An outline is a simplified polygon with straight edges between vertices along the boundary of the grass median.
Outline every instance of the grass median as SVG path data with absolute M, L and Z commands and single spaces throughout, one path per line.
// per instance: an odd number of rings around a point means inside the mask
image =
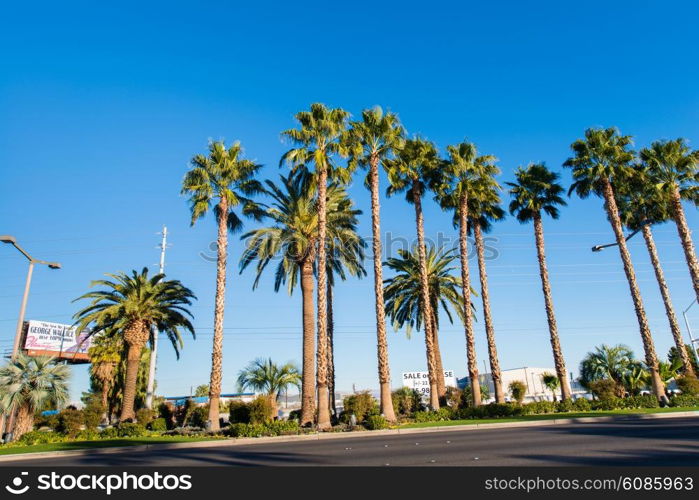
M 515 417 L 493 418 L 435 421 L 410 423 L 402 425 L 401 428 L 424 428 L 445 426 L 486 424 L 497 423 L 525 422 L 547 420 L 561 420 L 588 417 L 627 416 L 637 415 L 670 413 L 694 411 L 699 412 L 699 407 L 669 407 L 665 408 L 625 409 L 602 411 L 576 412 L 566 413 L 555 413 Z

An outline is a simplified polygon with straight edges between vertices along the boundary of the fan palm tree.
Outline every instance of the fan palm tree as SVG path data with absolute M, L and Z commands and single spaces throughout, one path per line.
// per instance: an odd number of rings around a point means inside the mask
M 330 109 L 319 103 L 313 103 L 309 111 L 303 111 L 296 114 L 295 118 L 300 127 L 282 132 L 282 136 L 292 142 L 296 147 L 288 151 L 283 155 L 280 163 L 289 163 L 293 169 L 314 164 L 317 187 L 318 233 L 317 260 L 318 287 L 317 292 L 317 328 L 316 379 L 318 402 L 318 412 L 317 427 L 322 430 L 331 427 L 329 407 L 327 352 L 328 348 L 327 327 L 327 250 L 326 246 L 327 228 L 327 191 L 329 178 L 348 180 L 349 171 L 336 165 L 335 158 L 343 153 L 343 147 L 340 140 L 345 131 L 349 114 L 340 108 Z
M 556 393 L 560 386 L 560 380 L 557 375 L 553 374 L 549 372 L 544 372 L 541 377 L 542 377 L 542 381 L 544 385 L 548 389 L 552 392 L 553 400 L 555 401 L 557 400 Z
M 262 392 L 268 396 L 273 409 L 272 415 L 276 417 L 278 413 L 277 402 L 279 396 L 287 390 L 289 386 L 294 386 L 300 389 L 301 381 L 301 377 L 297 367 L 292 363 L 287 363 L 281 366 L 274 363 L 271 358 L 266 359 L 262 358 L 258 358 L 250 363 L 247 367 L 240 371 L 238 376 L 237 383 L 240 391 L 246 390 L 250 390 Z
M 630 148 L 632 139 L 628 136 L 621 136 L 616 128 L 598 129 L 591 128 L 585 131 L 585 138 L 575 141 L 571 146 L 574 155 L 565 161 L 564 166 L 571 167 L 574 181 L 568 193 L 576 192 L 579 197 L 586 198 L 592 193 L 604 199 L 606 212 L 616 238 L 634 306 L 645 353 L 645 362 L 651 374 L 653 393 L 660 401 L 667 402 L 664 386 L 658 374 L 658 359 L 630 254 L 628 250 L 616 201 L 614 185 L 626 183 L 632 171 L 631 163 L 634 159 L 634 153 Z
M 264 192 L 273 201 L 268 205 L 261 204 L 261 217 L 271 224 L 254 230 L 241 236 L 248 242 L 240 261 L 240 272 L 256 261 L 256 278 L 253 284 L 253 289 L 257 288 L 264 269 L 272 262 L 277 262 L 274 285 L 276 292 L 286 283 L 289 295 L 300 284 L 302 299 L 303 351 L 302 359 L 301 424 L 306 425 L 313 423 L 315 410 L 314 341 L 314 305 L 313 301 L 315 258 L 319 241 L 317 197 L 312 190 L 308 175 L 301 170 L 281 177 L 279 185 L 269 180 L 265 182 Z M 357 232 L 359 210 L 355 210 L 344 189 L 332 183 L 327 191 L 326 241 L 330 250 L 328 263 L 343 277 L 346 273 L 355 274 L 353 267 L 363 259 L 363 243 Z
M 12 431 L 12 439 L 17 439 L 33 428 L 34 416 L 35 412 L 47 404 L 53 404 L 59 407 L 68 401 L 69 394 L 67 382 L 70 374 L 69 366 L 62 364 L 57 364 L 54 358 L 48 357 L 30 357 L 21 353 L 0 368 L 0 412 L 4 414 L 16 414 Z
M 621 221 L 629 230 L 642 232 L 658 284 L 674 341 L 680 355 L 685 374 L 689 376 L 695 376 L 692 364 L 683 342 L 682 335 L 672 302 L 669 290 L 658 255 L 652 231 L 652 225 L 667 222 L 671 217 L 671 210 L 666 198 L 660 195 L 648 175 L 646 169 L 642 166 L 638 166 L 634 171 L 633 175 L 617 189 L 617 199 Z
M 630 395 L 638 396 L 648 385 L 649 375 L 642 363 L 638 362 L 631 363 L 622 375 L 621 380 L 622 385 Z
M 387 191 L 388 196 L 404 192 L 406 196 L 406 200 L 414 206 L 417 237 L 417 249 L 420 266 L 421 288 L 421 298 L 424 310 L 425 335 L 428 376 L 430 387 L 430 408 L 439 409 L 439 399 L 445 392 L 443 374 L 437 370 L 436 357 L 435 336 L 432 321 L 432 313 L 429 298 L 429 291 L 424 233 L 424 222 L 422 206 L 422 198 L 438 170 L 440 163 L 436 147 L 431 142 L 418 138 L 406 140 L 402 148 L 397 151 L 395 158 L 385 160 L 390 185 Z
M 88 352 L 90 359 L 90 375 L 96 380 L 99 385 L 101 396 L 101 405 L 105 412 L 105 417 L 107 417 L 109 412 L 109 396 L 110 392 L 117 382 L 116 376 L 119 363 L 123 360 L 124 348 L 122 339 L 118 335 L 101 334 L 94 339 Z
M 466 341 L 467 361 L 473 406 L 479 406 L 481 402 L 481 394 L 477 361 L 475 349 L 475 340 L 472 315 L 465 312 L 471 310 L 470 283 L 470 272 L 468 260 L 468 229 L 469 212 L 468 208 L 470 197 L 479 186 L 483 178 L 491 177 L 497 174 L 498 170 L 494 164 L 496 157 L 489 155 L 478 156 L 476 145 L 468 142 L 464 142 L 457 145 L 447 147 L 447 152 L 449 156 L 444 165 L 444 174 L 437 182 L 433 188 L 436 193 L 436 198 L 442 208 L 454 211 L 454 225 L 459 228 L 459 240 L 462 289 L 464 306 L 464 325 Z
M 219 409 L 222 378 L 223 334 L 228 244 L 228 232 L 238 232 L 244 223 L 235 210 L 239 208 L 242 215 L 250 217 L 257 217 L 257 207 L 250 197 L 259 192 L 261 185 L 254 177 L 261 166 L 253 161 L 242 158 L 242 149 L 238 141 L 227 149 L 223 142 L 210 142 L 208 155 L 195 155 L 191 161 L 191 168 L 184 177 L 181 193 L 189 197 L 192 226 L 211 209 L 212 203 L 217 225 L 217 262 L 212 359 L 209 396 L 210 402 L 208 419 L 212 430 L 220 430 Z
M 505 212 L 500 206 L 501 201 L 499 192 L 502 188 L 493 177 L 500 172 L 497 167 L 490 170 L 489 174 L 480 177 L 478 182 L 474 184 L 473 190 L 468 202 L 468 228 L 473 234 L 476 249 L 484 323 L 488 348 L 489 360 L 491 371 L 491 378 L 493 382 L 496 402 L 505 403 L 505 395 L 502 385 L 502 378 L 497 349 L 495 334 L 490 305 L 489 290 L 485 257 L 485 244 L 483 234 L 489 232 L 492 228 L 492 222 L 504 219 Z
M 134 405 L 141 354 L 154 330 L 165 334 L 172 344 L 179 359 L 179 349 L 183 346 L 181 334 L 182 328 L 195 336 L 194 329 L 188 317 L 192 317 L 188 308 L 196 298 L 192 292 L 177 280 L 165 280 L 163 273 L 149 277 L 147 267 L 140 272 L 132 271 L 131 276 L 124 273 L 106 275 L 114 280 L 99 280 L 91 282 L 91 286 L 102 286 L 106 289 L 88 292 L 74 301 L 85 299 L 90 300 L 90 304 L 76 313 L 74 317 L 78 331 L 82 331 L 91 328 L 91 336 L 102 333 L 121 336 L 125 344 L 127 353 L 127 364 L 120 421 L 133 420 L 135 416 Z
M 695 206 L 699 201 L 699 150 L 691 150 L 684 139 L 680 138 L 672 141 L 657 141 L 652 143 L 650 148 L 645 148 L 640 151 L 640 159 L 646 168 L 653 187 L 661 196 L 669 202 L 669 215 L 675 222 L 685 255 L 697 299 L 699 300 L 699 265 L 689 228 L 682 205 L 682 200 L 690 200 Z
M 580 367 L 580 380 L 583 386 L 587 387 L 590 382 L 601 379 L 609 379 L 615 382 L 618 388 L 624 388 L 624 375 L 635 363 L 633 352 L 626 345 L 621 345 L 609 346 L 604 344 L 600 346 L 597 346 L 593 352 L 589 352 L 581 362 Z
M 401 148 L 404 142 L 404 130 L 395 114 L 389 112 L 384 113 L 380 106 L 362 111 L 362 120 L 351 122 L 351 127 L 347 136 L 349 144 L 350 163 L 355 163 L 369 170 L 365 183 L 369 188 L 371 195 L 372 245 L 373 260 L 378 370 L 380 390 L 380 411 L 390 423 L 396 420 L 392 399 L 385 318 L 382 266 L 382 246 L 380 224 L 380 208 L 379 167 L 384 165 L 385 160 L 392 157 L 395 151 Z
M 561 196 L 565 189 L 558 183 L 559 174 L 551 171 L 543 163 L 539 164 L 531 164 L 526 168 L 520 168 L 515 172 L 516 182 L 505 183 L 511 187 L 510 192 L 512 199 L 509 206 L 510 213 L 515 216 L 520 223 L 527 223 L 533 221 L 538 261 L 551 344 L 556 372 L 561 390 L 562 401 L 570 399 L 571 394 L 566 367 L 557 327 L 545 254 L 545 248 L 542 217 L 542 211 L 554 219 L 559 219 L 559 206 L 567 205 Z

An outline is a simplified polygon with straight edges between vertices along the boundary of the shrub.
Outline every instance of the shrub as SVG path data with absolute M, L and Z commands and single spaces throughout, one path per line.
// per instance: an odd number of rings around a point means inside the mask
M 556 412 L 560 413 L 571 412 L 575 411 L 575 407 L 574 402 L 570 399 L 565 399 L 567 400 L 560 401 L 556 403 Z
M 194 408 L 191 414 L 187 423 L 190 426 L 195 427 L 206 428 L 207 423 L 208 419 L 209 409 L 209 405 L 202 406 L 198 406 Z
M 175 411 L 173 406 L 171 403 L 163 402 L 158 407 L 158 412 L 159 418 L 163 418 L 165 421 L 168 429 L 173 428 L 174 424 Z
M 695 396 L 699 396 L 699 380 L 695 377 L 688 376 L 684 375 L 675 379 L 676 385 L 683 395 Z
M 82 411 L 72 408 L 66 408 L 59 413 L 57 430 L 69 437 L 75 437 L 80 431 L 84 423 L 84 417 Z
M 415 412 L 413 416 L 416 422 L 429 422 L 446 421 L 450 420 L 454 418 L 455 414 L 451 409 L 447 408 L 441 408 L 435 411 L 423 411 Z
M 375 398 L 374 399 L 368 391 L 361 391 L 346 397 L 343 399 L 344 411 L 347 415 L 355 414 L 358 423 L 363 422 L 369 415 L 378 415 L 379 413 L 378 403 Z
M 232 400 L 229 405 L 229 423 L 250 423 L 250 410 L 247 404 L 242 401 L 238 400 Z
M 98 395 L 91 395 L 83 411 L 84 424 L 86 429 L 91 430 L 95 430 L 102 420 L 105 410 Z
M 622 400 L 624 408 L 628 408 L 632 409 L 637 408 L 655 408 L 659 407 L 659 400 L 654 396 L 649 394 L 645 395 L 631 396 Z
M 146 426 L 154 419 L 155 413 L 153 410 L 146 408 L 142 408 L 136 411 L 136 419 L 139 424 Z
M 79 432 L 77 436 L 75 437 L 77 440 L 88 441 L 96 440 L 100 438 L 100 434 L 97 430 L 93 429 L 86 429 Z
M 37 430 L 43 427 L 47 427 L 54 431 L 58 431 L 59 425 L 59 418 L 58 414 L 55 414 L 43 416 L 39 413 L 35 418 L 35 422 L 34 426 Z
M 177 426 L 182 427 L 188 424 L 192 413 L 197 406 L 195 402 L 191 399 L 187 399 L 184 405 L 177 407 L 175 411 L 175 419 Z
M 544 400 L 530 403 L 523 405 L 521 409 L 522 415 L 547 414 L 556 412 L 557 406 L 555 402 L 547 401 Z
M 109 427 L 104 429 L 99 433 L 99 437 L 102 439 L 113 439 L 119 437 L 118 429 L 115 427 Z
M 483 405 L 479 408 L 484 417 L 491 418 L 499 418 L 517 416 L 522 415 L 522 408 L 520 404 L 506 403 L 489 403 L 491 404 Z
M 365 427 L 370 430 L 380 430 L 389 428 L 389 424 L 387 420 L 383 416 L 379 415 L 370 415 L 365 422 Z
M 260 424 L 271 421 L 274 416 L 274 411 L 269 397 L 262 395 L 256 398 L 248 404 L 249 409 L 250 423 L 254 424 L 258 423 Z
M 462 392 L 462 407 L 468 407 L 473 404 L 472 395 L 472 390 L 469 384 Z M 481 400 L 485 401 L 489 399 L 490 395 L 489 389 L 487 383 L 484 383 L 480 385 Z
M 584 412 L 590 411 L 591 409 L 591 405 L 589 400 L 583 397 L 576 399 L 573 403 L 573 404 L 575 411 Z
M 392 392 L 392 400 L 395 412 L 400 415 L 405 416 L 409 416 L 418 411 L 422 411 L 424 408 L 421 395 L 417 390 L 406 387 L 403 387 Z
M 516 380 L 510 383 L 508 387 L 511 396 L 517 403 L 521 405 L 524 400 L 526 393 L 526 386 L 522 381 Z
M 199 427 L 194 427 L 189 426 L 185 427 L 181 427 L 175 428 L 164 433 L 163 435 L 170 436 L 198 436 L 206 434 L 206 433 L 203 429 Z
M 152 431 L 157 432 L 163 432 L 167 431 L 167 423 L 165 419 L 161 417 L 162 418 L 157 418 L 153 420 L 148 424 L 147 428 Z
M 119 424 L 116 428 L 118 437 L 141 437 L 146 434 L 146 430 L 144 426 L 140 424 L 136 423 L 129 422 L 125 422 Z
M 300 429 L 299 425 L 297 421 L 283 420 L 269 421 L 265 425 L 269 432 L 274 433 L 271 435 L 294 435 L 299 433 Z
M 65 441 L 66 437 L 60 434 L 54 432 L 38 431 L 31 431 L 24 434 L 18 439 L 17 443 L 23 445 L 27 446 L 39 444 L 45 444 Z
M 686 394 L 679 394 L 673 396 L 670 400 L 670 405 L 674 407 L 694 407 L 699 406 L 699 396 L 695 396 Z
M 591 393 L 600 400 L 610 399 L 614 399 L 617 397 L 618 389 L 617 383 L 610 379 L 602 379 L 589 382 L 588 386 Z
M 457 388 L 451 387 L 447 387 L 445 399 L 448 406 L 453 409 L 457 409 L 463 405 L 463 392 Z
M 291 421 L 300 421 L 301 411 L 302 410 L 293 410 L 289 413 L 288 420 Z
M 266 435 L 266 428 L 263 424 L 257 423 L 256 424 L 250 423 L 235 423 L 230 425 L 224 430 L 224 434 L 234 437 L 260 437 Z
M 612 397 L 606 397 L 604 398 L 600 398 L 599 400 L 591 402 L 591 409 L 596 410 L 607 411 L 616 409 L 623 408 L 625 403 L 624 403 L 622 398 Z

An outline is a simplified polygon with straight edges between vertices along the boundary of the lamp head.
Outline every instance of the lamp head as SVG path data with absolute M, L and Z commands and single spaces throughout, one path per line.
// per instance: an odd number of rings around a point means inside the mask
M 61 264 L 57 262 L 50 262 L 47 264 L 50 269 L 61 269 Z
M 16 238 L 12 236 L 8 235 L 0 235 L 0 241 L 7 244 L 15 244 L 16 242 Z
M 599 245 L 595 245 L 597 246 L 593 246 L 591 250 L 593 251 L 591 252 L 599 252 L 603 250 L 603 247 Z

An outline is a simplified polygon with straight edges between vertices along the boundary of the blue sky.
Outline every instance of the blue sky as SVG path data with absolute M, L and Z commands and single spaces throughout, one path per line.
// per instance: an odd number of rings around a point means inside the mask
M 216 235 L 212 217 L 190 229 L 187 204 L 178 191 L 190 157 L 205 150 L 208 139 L 241 140 L 248 156 L 264 164 L 263 178 L 277 178 L 279 157 L 285 150 L 278 133 L 293 125 L 292 115 L 317 100 L 355 114 L 377 103 L 398 113 L 408 130 L 434 140 L 441 148 L 467 138 L 500 159 L 503 181 L 511 180 L 516 166 L 539 160 L 558 170 L 572 143 L 588 126 L 617 126 L 641 147 L 658 138 L 686 137 L 696 148 L 699 143 L 699 70 L 694 22 L 699 10 L 693 3 L 615 2 L 594 1 L 577 4 L 562 2 L 439 2 L 428 4 L 356 2 L 349 8 L 309 2 L 243 6 L 224 2 L 119 3 L 112 6 L 73 2 L 6 6 L 0 36 L 3 48 L 0 70 L 0 232 L 12 234 L 37 257 L 62 261 L 63 270 L 36 269 L 27 317 L 67 323 L 77 307 L 70 302 L 104 273 L 157 265 L 157 233 L 164 223 L 170 230 L 167 275 L 180 279 L 198 294 L 195 312 L 198 339 L 188 339 L 180 361 L 164 348 L 159 363 L 159 393 L 173 395 L 208 381 L 213 319 L 214 265 L 200 257 Z M 613 239 L 599 199 L 571 200 L 558 221 L 545 220 L 548 259 L 563 348 L 572 372 L 586 352 L 599 343 L 626 343 L 642 356 L 636 321 L 617 251 L 590 253 L 590 246 Z M 510 218 L 496 226 L 491 236 L 500 256 L 488 264 L 493 313 L 503 368 L 552 365 L 531 229 Z M 233 238 L 225 325 L 224 390 L 234 390 L 236 372 L 255 356 L 300 360 L 300 295 L 274 294 L 269 275 L 253 293 L 253 274 L 235 269 L 242 244 Z M 339 284 L 336 295 L 338 389 L 344 390 L 377 386 L 371 278 Z M 18 253 L 4 246 L 0 258 L 0 349 L 10 348 L 27 265 Z M 658 350 L 664 357 L 672 341 L 642 238 L 635 238 L 630 246 Z M 654 230 L 676 308 L 682 310 L 694 297 L 674 226 L 664 225 Z M 391 331 L 389 348 L 394 386 L 403 371 L 423 369 L 425 363 L 422 337 Z M 464 329 L 443 320 L 441 339 L 445 367 L 465 375 Z M 411 209 L 398 197 L 383 201 L 383 229 L 403 238 L 414 235 Z M 426 234 L 453 234 L 449 218 L 431 202 L 426 203 Z M 361 231 L 368 236 L 368 195 L 359 181 L 350 190 L 362 210 Z M 85 367 L 74 369 L 74 395 L 86 388 Z M 487 353 L 480 314 L 476 337 L 479 360 Z M 699 222 L 695 208 L 686 207 L 692 228 Z M 690 320 L 699 323 L 699 308 L 692 309 Z

